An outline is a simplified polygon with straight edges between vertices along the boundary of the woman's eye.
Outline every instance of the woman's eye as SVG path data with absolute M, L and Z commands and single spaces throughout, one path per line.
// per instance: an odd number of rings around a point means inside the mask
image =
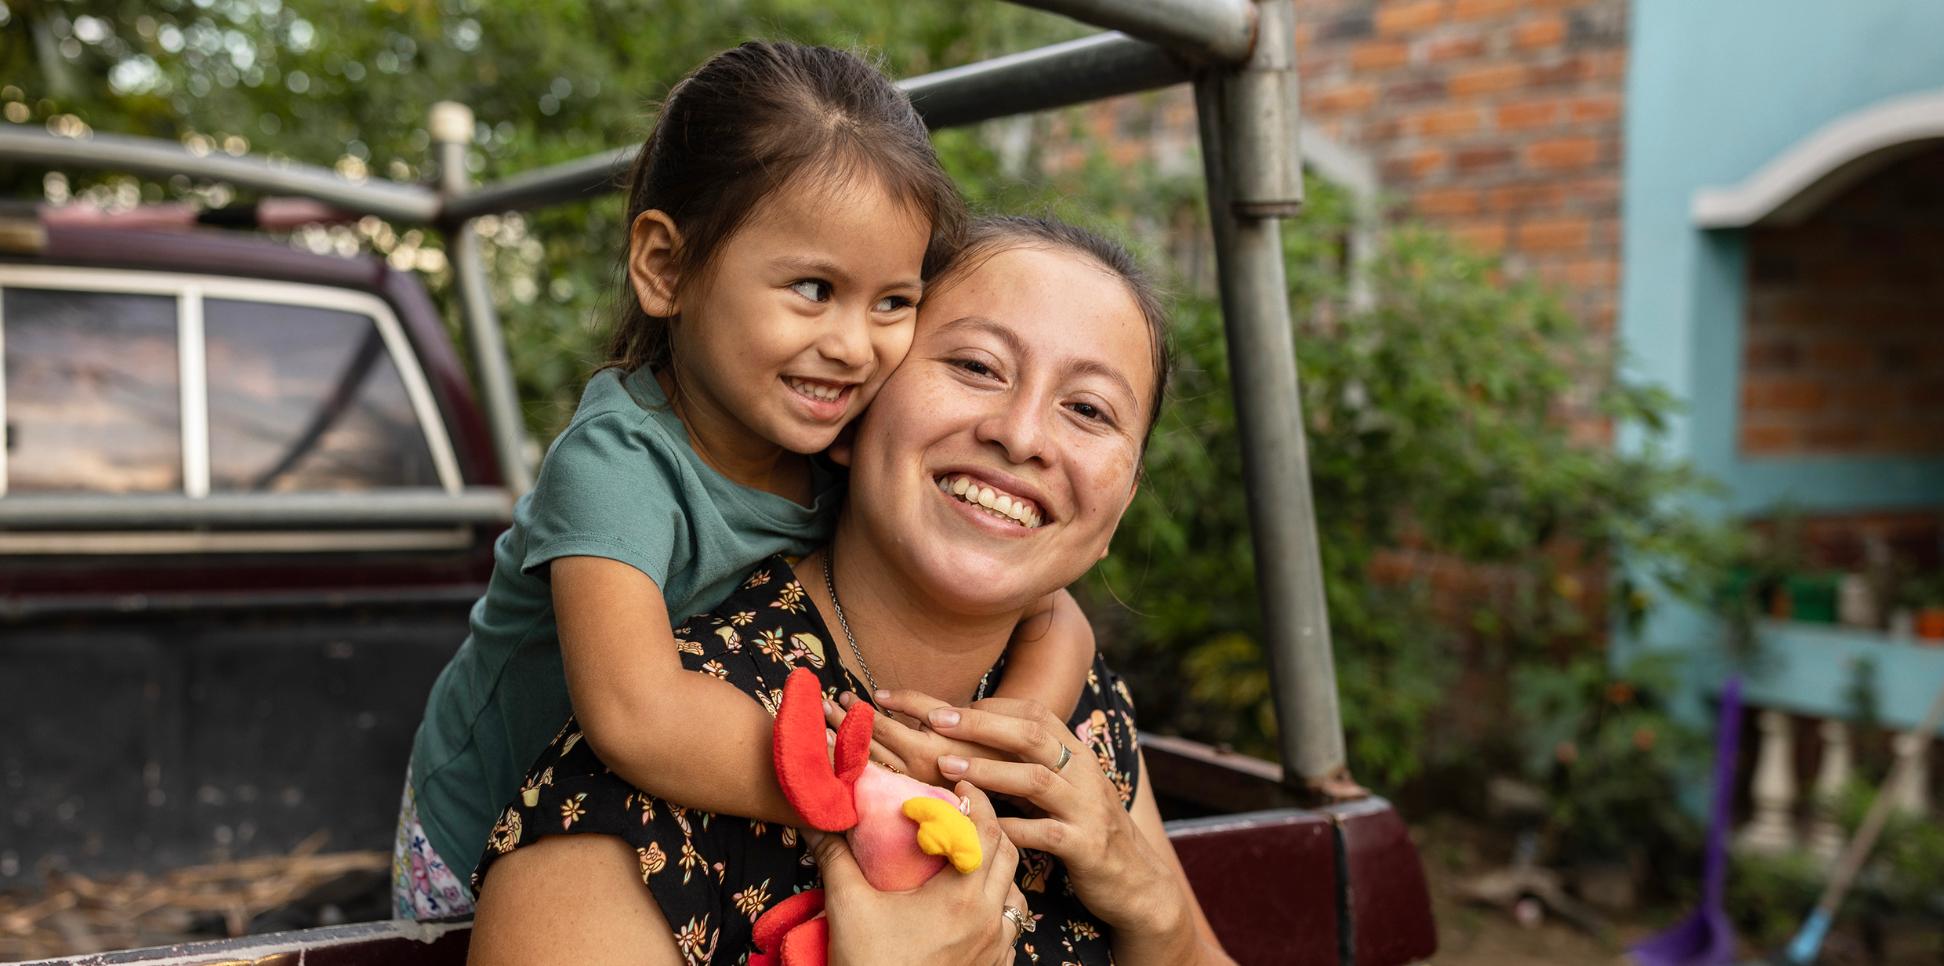
M 971 374 L 981 376 L 989 376 L 993 375 L 992 369 L 984 363 L 973 359 L 954 360 L 953 365 Z
M 888 296 L 879 300 L 873 307 L 873 311 L 880 313 L 889 313 L 901 311 L 914 305 L 913 299 L 903 296 Z
M 1105 411 L 1099 407 L 1089 403 L 1080 402 L 1072 404 L 1071 410 L 1084 419 L 1095 422 L 1111 422 Z
M 814 279 L 807 279 L 794 282 L 790 285 L 791 290 L 810 301 L 821 303 L 827 301 L 832 293 L 832 286 L 826 281 Z

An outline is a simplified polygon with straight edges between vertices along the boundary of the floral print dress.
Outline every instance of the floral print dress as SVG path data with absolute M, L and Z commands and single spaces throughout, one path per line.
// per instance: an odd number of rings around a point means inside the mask
M 598 834 L 619 837 L 636 850 L 641 876 L 665 914 L 679 949 L 689 964 L 743 964 L 753 948 L 752 924 L 769 907 L 794 893 L 821 885 L 818 871 L 796 828 L 682 807 L 641 792 L 607 769 L 583 739 L 577 720 L 570 719 L 529 771 L 522 788 L 495 825 L 472 882 L 475 895 L 498 857 L 552 834 Z M 685 668 L 730 681 L 775 715 L 787 674 L 799 666 L 815 670 L 830 698 L 845 690 L 867 695 L 869 690 L 846 671 L 830 649 L 834 640 L 785 559 L 775 556 L 761 565 L 714 612 L 694 617 L 674 631 Z M 1046 853 L 1022 849 L 1016 880 L 1037 926 L 1014 947 L 1017 964 L 1091 964 L 1112 962 L 1107 929 L 1075 898 L 1061 862 Z M 1124 807 L 1130 807 L 1140 780 L 1133 706 L 1123 682 L 1097 657 L 1070 724 L 1117 788 Z M 1004 659 L 989 673 L 993 684 L 1003 671 Z

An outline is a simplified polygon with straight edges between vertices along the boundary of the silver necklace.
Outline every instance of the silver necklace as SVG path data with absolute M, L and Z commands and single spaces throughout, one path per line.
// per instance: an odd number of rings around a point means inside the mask
M 881 689 L 853 634 L 834 584 L 833 572 L 834 544 L 825 547 L 825 558 L 822 566 L 824 581 L 839 624 L 850 650 L 863 673 L 872 693 L 871 700 L 874 705 L 876 693 Z M 976 691 L 974 700 L 984 699 L 991 674 L 989 669 L 981 678 Z

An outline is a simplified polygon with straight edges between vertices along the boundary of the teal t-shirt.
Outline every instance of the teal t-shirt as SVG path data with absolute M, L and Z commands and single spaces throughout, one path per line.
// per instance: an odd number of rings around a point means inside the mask
M 673 620 L 706 610 L 727 596 L 753 566 L 774 554 L 802 555 L 828 539 L 842 492 L 835 474 L 818 472 L 812 506 L 741 486 L 702 462 L 651 373 L 605 370 L 591 378 L 572 421 L 550 447 L 532 490 L 516 502 L 512 525 L 495 543 L 495 566 L 486 592 L 470 612 L 470 635 L 434 683 L 412 752 L 412 779 L 421 823 L 434 850 L 456 869 L 466 869 L 484 846 L 492 823 L 532 763 L 570 714 L 547 564 L 564 556 L 597 556 L 632 565 L 657 583 Z

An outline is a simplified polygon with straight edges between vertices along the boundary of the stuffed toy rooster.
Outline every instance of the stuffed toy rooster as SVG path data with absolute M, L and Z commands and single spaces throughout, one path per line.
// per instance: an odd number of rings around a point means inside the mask
M 788 677 L 774 727 L 774 760 L 779 783 L 790 802 L 813 827 L 829 833 L 847 832 L 850 849 L 866 879 L 878 890 L 903 891 L 922 885 L 949 862 L 960 874 L 977 870 L 983 860 L 976 828 L 958 808 L 958 799 L 947 791 L 893 772 L 868 760 L 874 712 L 868 702 L 853 703 L 838 729 L 834 753 L 826 737 L 820 682 L 813 672 L 799 667 Z M 757 953 L 750 958 L 750 966 L 824 966 L 827 959 L 828 929 L 822 888 L 798 893 L 770 908 L 753 924 Z

